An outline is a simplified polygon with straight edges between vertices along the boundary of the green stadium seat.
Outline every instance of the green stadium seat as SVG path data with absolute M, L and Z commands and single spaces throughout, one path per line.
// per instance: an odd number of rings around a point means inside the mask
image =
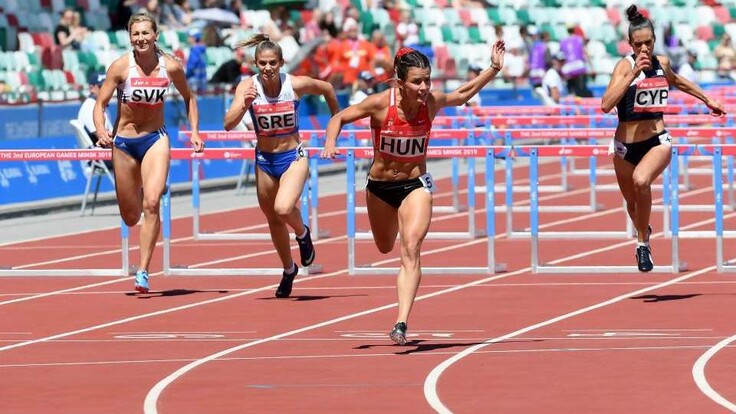
M 33 86 L 38 90 L 44 90 L 46 87 L 46 83 L 43 74 L 41 70 L 35 70 L 28 73 L 29 83 Z
M 499 11 L 499 10 L 500 9 L 491 7 L 487 9 L 487 13 L 488 19 L 494 23 L 495 24 L 499 24 L 501 23 L 501 19 Z M 460 64 L 458 61 L 458 65 Z
M 532 21 L 528 9 L 520 9 L 516 11 L 517 18 L 519 22 L 519 24 L 523 25 L 527 25 L 531 23 Z
M 712 26 L 713 31 L 713 35 L 714 35 L 716 39 L 720 39 L 720 38 L 725 32 L 725 26 L 719 23 L 714 23 Z
M 445 25 L 441 27 L 442 34 L 442 38 L 445 43 L 455 43 L 455 39 L 451 28 L 450 27 Z
M 468 33 L 471 42 L 477 44 L 481 43 L 485 43 L 481 36 L 480 29 L 476 26 L 470 26 L 468 29 Z

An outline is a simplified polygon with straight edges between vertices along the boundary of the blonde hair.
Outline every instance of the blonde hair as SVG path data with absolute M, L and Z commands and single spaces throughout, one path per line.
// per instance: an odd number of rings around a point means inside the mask
M 156 20 L 152 15 L 147 12 L 138 12 L 140 13 L 133 14 L 130 18 L 127 25 L 127 29 L 130 34 L 130 32 L 133 24 L 143 22 L 150 22 L 153 30 L 156 33 L 158 33 L 158 28 Z
M 248 48 L 254 46 L 256 46 L 254 54 L 255 59 L 262 51 L 269 50 L 274 50 L 279 59 L 279 60 L 283 60 L 283 56 L 281 48 L 279 44 L 270 40 L 270 35 L 263 33 L 259 33 L 254 35 L 249 39 L 245 41 L 239 42 L 236 47 L 241 47 Z

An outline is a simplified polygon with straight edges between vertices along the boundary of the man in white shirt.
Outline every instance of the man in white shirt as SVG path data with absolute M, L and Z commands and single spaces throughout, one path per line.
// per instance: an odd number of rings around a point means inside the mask
M 90 81 L 89 94 L 83 103 L 79 110 L 77 118 L 90 138 L 93 144 L 96 144 L 98 140 L 96 132 L 96 128 L 93 119 L 93 112 L 97 96 L 100 90 L 100 88 L 106 77 L 106 73 L 93 73 L 89 79 Z M 105 127 L 109 134 L 112 135 L 112 129 L 113 129 L 108 111 L 106 109 L 104 114 L 105 120 Z M 104 161 L 108 168 L 112 171 L 112 161 Z
M 540 96 L 545 106 L 555 106 L 559 105 L 560 99 L 565 93 L 565 90 L 561 75 L 561 69 L 565 62 L 565 56 L 561 53 L 557 53 L 553 57 L 547 70 L 542 80 L 542 86 L 535 90 Z
M 678 75 L 679 75 L 692 82 L 696 84 L 698 83 L 698 75 L 694 68 L 695 63 L 697 59 L 697 51 L 690 49 L 687 53 L 687 59 L 685 63 L 681 65 L 678 71 Z
M 83 125 L 85 131 L 90 137 L 93 143 L 96 144 L 97 142 L 96 128 L 93 121 L 93 111 L 96 99 L 99 92 L 100 88 L 106 77 L 105 73 L 98 73 L 90 75 L 90 80 L 89 95 L 82 104 L 79 110 L 77 118 L 79 122 Z M 112 134 L 112 125 L 110 120 L 109 113 L 105 110 L 105 126 L 109 133 Z

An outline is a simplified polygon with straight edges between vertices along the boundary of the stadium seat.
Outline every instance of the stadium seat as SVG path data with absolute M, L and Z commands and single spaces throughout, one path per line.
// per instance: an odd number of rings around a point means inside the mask
M 92 205 L 91 214 L 93 214 L 102 177 L 106 176 L 110 181 L 114 188 L 115 184 L 114 177 L 103 160 L 94 160 L 92 161 L 82 161 L 87 180 L 81 206 L 81 215 L 84 215 L 89 194 L 91 187 L 92 179 L 96 177 L 97 179 Z M 78 149 L 89 149 L 94 148 L 94 144 L 84 129 L 81 123 L 76 118 L 69 121 L 74 131 Z

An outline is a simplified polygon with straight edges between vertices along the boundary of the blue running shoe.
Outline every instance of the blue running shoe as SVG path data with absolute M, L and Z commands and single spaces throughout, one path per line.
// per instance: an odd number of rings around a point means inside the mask
M 135 283 L 135 290 L 141 293 L 148 293 L 150 288 L 148 282 L 149 276 L 147 270 L 139 270 L 136 272 Z
M 313 244 L 311 238 L 311 232 L 308 226 L 304 226 L 306 229 L 306 235 L 302 238 L 296 237 L 296 242 L 297 240 L 299 246 L 301 263 L 303 267 L 307 267 L 312 264 L 315 258 L 315 252 Z

